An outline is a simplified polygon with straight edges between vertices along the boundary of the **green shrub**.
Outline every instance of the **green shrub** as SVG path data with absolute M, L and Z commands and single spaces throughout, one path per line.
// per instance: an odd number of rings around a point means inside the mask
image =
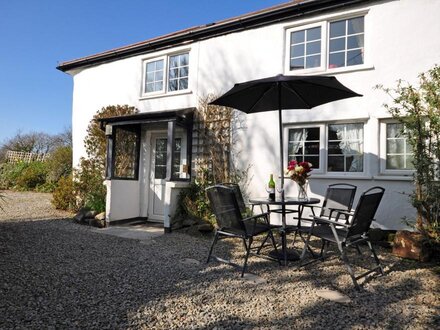
M 77 210 L 77 206 L 75 193 L 73 180 L 72 175 L 68 175 L 70 176 L 60 178 L 53 192 L 53 196 L 52 203 L 56 209 L 68 210 L 75 211 Z
M 20 163 L 7 163 L 1 164 L 0 169 L 0 188 L 3 189 L 12 189 L 16 187 L 18 178 L 20 177 L 25 168 L 27 168 L 28 164 L 29 163 L 22 162 L 18 162 Z
M 88 207 L 99 212 L 103 212 L 105 210 L 106 188 L 104 185 L 104 176 L 103 178 L 104 169 L 99 161 L 82 158 L 80 161 L 79 169 L 75 170 L 75 180 L 74 184 L 76 193 L 79 199 L 81 207 Z
M 47 169 L 47 164 L 44 162 L 37 161 L 31 162 L 26 164 L 26 165 L 17 178 L 16 183 L 16 188 L 20 190 L 33 190 L 39 186 L 45 184 L 48 170 Z
M 51 154 L 47 161 L 47 165 L 48 171 L 47 179 L 48 183 L 57 183 L 60 179 L 60 178 L 69 176 L 72 172 L 72 148 L 69 146 L 62 146 L 55 149 Z

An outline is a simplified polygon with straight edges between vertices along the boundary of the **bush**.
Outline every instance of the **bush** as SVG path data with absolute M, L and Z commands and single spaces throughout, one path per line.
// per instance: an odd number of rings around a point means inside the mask
M 31 162 L 26 164 L 20 174 L 17 178 L 15 187 L 20 190 L 33 190 L 39 186 L 46 184 L 46 178 L 48 170 L 47 168 L 47 164 L 43 162 L 37 161 L 35 162 Z
M 56 183 L 63 177 L 69 176 L 72 172 L 72 148 L 69 146 L 62 146 L 55 149 L 48 159 L 47 162 L 48 173 L 47 178 L 48 183 Z
M 77 205 L 76 200 L 73 180 L 71 175 L 65 177 L 61 177 L 58 182 L 55 189 L 54 188 L 52 203 L 56 209 L 75 211 L 77 210 Z
M 100 162 L 94 160 L 81 158 L 79 169 L 75 170 L 75 181 L 74 183 L 75 191 L 80 201 L 80 207 L 84 206 L 96 211 L 101 212 L 105 211 L 106 192 L 106 188 L 103 183 L 104 179 L 103 175 L 104 169 Z
M 26 163 L 22 162 L 18 163 L 4 163 L 0 165 L 0 189 L 10 189 L 16 186 L 17 179 L 21 174 L 21 173 L 27 165 Z

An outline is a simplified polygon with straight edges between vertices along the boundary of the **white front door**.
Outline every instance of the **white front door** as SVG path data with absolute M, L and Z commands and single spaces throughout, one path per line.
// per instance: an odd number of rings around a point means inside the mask
M 167 152 L 167 138 L 165 134 L 157 134 L 151 136 L 151 154 L 150 181 L 150 188 L 148 214 L 148 219 L 151 221 L 164 222 L 164 205 L 166 176 Z M 179 166 L 181 162 L 183 149 L 182 146 L 182 139 L 178 136 L 175 140 L 174 161 L 173 169 L 174 173 L 179 171 Z

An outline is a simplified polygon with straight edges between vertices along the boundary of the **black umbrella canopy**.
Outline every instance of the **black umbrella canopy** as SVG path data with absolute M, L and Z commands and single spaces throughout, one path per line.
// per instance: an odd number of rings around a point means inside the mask
M 234 87 L 222 96 L 210 103 L 213 104 L 227 106 L 240 110 L 246 113 L 254 113 L 266 111 L 286 109 L 309 109 L 330 102 L 342 99 L 361 95 L 354 92 L 343 85 L 334 77 L 330 76 L 290 76 L 278 75 L 273 77 L 261 79 L 235 84 Z
M 223 95 L 210 103 L 211 104 L 225 106 L 237 109 L 247 113 L 255 113 L 274 110 L 278 110 L 279 122 L 280 148 L 280 172 L 282 195 L 284 200 L 284 180 L 282 116 L 282 110 L 287 109 L 309 109 L 319 105 L 338 100 L 362 95 L 358 94 L 341 84 L 335 77 L 329 76 L 285 76 L 281 74 L 273 77 L 266 78 L 235 84 L 233 88 Z M 285 217 L 283 214 L 283 224 L 285 224 Z

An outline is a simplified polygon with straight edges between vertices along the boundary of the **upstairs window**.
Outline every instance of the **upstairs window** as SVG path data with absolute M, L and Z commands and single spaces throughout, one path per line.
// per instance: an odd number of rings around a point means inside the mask
M 291 73 L 300 71 L 309 72 L 331 71 L 340 68 L 347 68 L 365 65 L 365 16 L 355 16 L 350 18 L 335 20 L 329 20 L 310 24 L 310 25 L 294 27 L 286 31 L 286 52 L 285 71 Z
M 306 29 L 292 32 L 290 40 L 290 70 L 306 69 L 320 67 L 321 65 L 321 27 L 313 27 L 315 28 Z
M 342 20 L 330 23 L 329 34 L 329 62 L 328 67 L 331 68 L 359 65 L 364 63 L 364 17 L 358 17 L 344 20 Z
M 152 61 L 146 63 L 145 86 L 144 93 L 158 92 L 163 91 L 164 87 L 164 60 L 160 60 Z
M 179 54 L 166 56 L 145 61 L 144 64 L 144 72 L 143 95 L 146 96 L 187 90 L 189 87 L 189 52 Z
M 189 53 L 177 55 L 169 57 L 169 72 L 168 91 L 175 91 L 188 89 L 189 60 Z

